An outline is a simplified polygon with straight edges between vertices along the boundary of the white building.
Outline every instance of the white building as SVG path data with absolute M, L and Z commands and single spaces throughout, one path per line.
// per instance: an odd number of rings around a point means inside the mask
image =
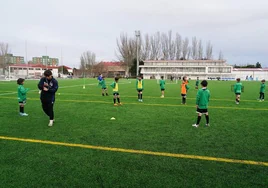
M 144 65 L 140 66 L 141 70 L 141 74 L 143 74 L 144 79 L 157 78 L 158 80 L 160 76 L 164 76 L 165 80 L 171 77 L 171 76 L 176 77 L 181 77 L 185 75 L 192 79 L 196 79 L 197 76 L 201 79 L 215 78 L 219 77 L 222 79 L 230 80 L 236 78 L 232 71 L 233 67 L 227 64 L 225 60 L 151 60 L 149 61 L 144 61 Z
M 11 65 L 8 67 L 7 78 L 23 78 L 38 79 L 43 75 L 44 71 L 48 69 L 52 71 L 54 77 L 58 77 L 58 67 L 56 66 L 49 66 L 33 64 L 14 64 L 16 65 Z
M 268 68 L 233 68 L 233 73 L 235 76 L 235 78 L 240 78 L 242 80 L 261 80 L 263 79 L 268 80 Z

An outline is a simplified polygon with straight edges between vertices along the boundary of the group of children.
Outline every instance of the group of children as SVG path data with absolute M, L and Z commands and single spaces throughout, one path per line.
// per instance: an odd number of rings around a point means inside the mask
M 199 82 L 198 76 L 195 85 L 195 89 L 197 89 L 196 102 L 196 107 L 198 115 L 196 123 L 192 126 L 198 127 L 202 116 L 204 114 L 206 118 L 206 126 L 209 126 L 209 122 L 208 105 L 210 97 L 210 92 L 207 88 L 208 83 L 205 79 L 201 83 L 202 88 L 198 90 Z M 25 89 L 23 85 L 24 83 L 24 79 L 20 78 L 17 80 L 18 88 L 19 114 L 22 116 L 29 116 L 24 111 L 24 107 L 26 103 L 26 95 L 29 89 Z M 110 85 L 113 89 L 113 98 L 114 106 L 123 105 L 120 101 L 119 86 L 118 84 L 119 78 L 115 76 L 114 82 Z M 184 76 L 182 80 L 181 86 L 181 90 L 182 104 L 185 105 L 186 101 L 187 93 L 189 89 L 189 82 L 187 76 Z M 144 82 L 141 76 L 139 76 L 136 81 L 136 87 L 138 95 L 138 101 L 143 103 L 142 94 L 144 87 Z M 236 104 L 239 104 L 240 100 L 241 93 L 243 89 L 243 85 L 240 81 L 240 78 L 237 78 L 237 82 L 234 86 L 234 91 L 236 98 Z M 102 89 L 102 96 L 108 96 L 108 94 L 105 79 L 101 74 L 98 78 L 99 84 Z M 264 94 L 266 85 L 265 84 L 265 80 L 262 80 L 261 83 L 259 101 L 264 101 Z M 165 81 L 162 75 L 159 83 L 161 92 L 161 98 L 164 98 L 165 90 Z

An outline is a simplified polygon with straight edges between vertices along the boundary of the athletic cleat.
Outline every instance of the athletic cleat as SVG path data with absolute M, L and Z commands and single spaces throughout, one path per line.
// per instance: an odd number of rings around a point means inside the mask
M 140 101 L 141 102 L 143 102 L 142 98 Z
M 117 104 L 121 106 L 122 104 L 123 103 L 119 103 Z
M 211 125 L 207 124 L 204 126 L 208 127 Z
M 50 122 L 48 125 L 50 127 L 54 126 L 52 125 L 54 124 Z
M 28 114 L 24 113 L 20 113 L 20 116 L 28 116 Z
M 118 106 L 115 102 L 114 106 Z
M 164 98 L 163 94 L 161 97 L 162 98 Z
M 199 126 L 200 125 L 194 124 L 191 126 L 198 128 Z

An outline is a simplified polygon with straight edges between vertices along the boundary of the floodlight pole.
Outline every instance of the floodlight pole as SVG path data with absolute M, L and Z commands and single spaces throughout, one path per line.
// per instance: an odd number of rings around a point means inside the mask
M 136 39 L 136 43 L 137 57 L 136 56 L 137 64 L 137 69 L 136 76 L 139 76 L 139 43 L 140 31 L 138 30 L 135 31 Z

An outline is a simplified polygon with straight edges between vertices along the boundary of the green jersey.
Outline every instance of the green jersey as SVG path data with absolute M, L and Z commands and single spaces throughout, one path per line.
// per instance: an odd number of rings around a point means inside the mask
M 234 85 L 234 93 L 241 93 L 242 91 L 242 83 L 238 82 Z
M 266 87 L 265 83 L 262 83 L 260 88 L 260 92 L 263 93 L 265 92 L 265 87 Z
M 26 93 L 27 93 L 29 89 L 25 89 L 23 85 L 19 85 L 18 88 L 18 98 L 19 102 L 22 102 L 26 100 Z
M 142 80 L 138 80 L 137 78 L 136 83 L 136 89 L 139 90 L 143 90 L 144 88 L 144 81 Z
M 194 85 L 198 86 L 200 81 L 201 80 L 196 80 L 196 84 Z
M 160 83 L 160 87 L 161 89 L 165 89 L 165 80 L 162 80 L 161 78 Z
M 203 89 L 199 89 L 197 93 L 196 100 L 196 105 L 198 105 L 198 108 L 201 109 L 207 109 L 208 107 L 209 100 L 210 96 L 210 91 L 206 88 L 201 88 Z
M 101 80 L 100 82 L 99 80 L 99 85 L 103 88 L 101 89 L 106 89 L 106 84 L 105 80 Z

